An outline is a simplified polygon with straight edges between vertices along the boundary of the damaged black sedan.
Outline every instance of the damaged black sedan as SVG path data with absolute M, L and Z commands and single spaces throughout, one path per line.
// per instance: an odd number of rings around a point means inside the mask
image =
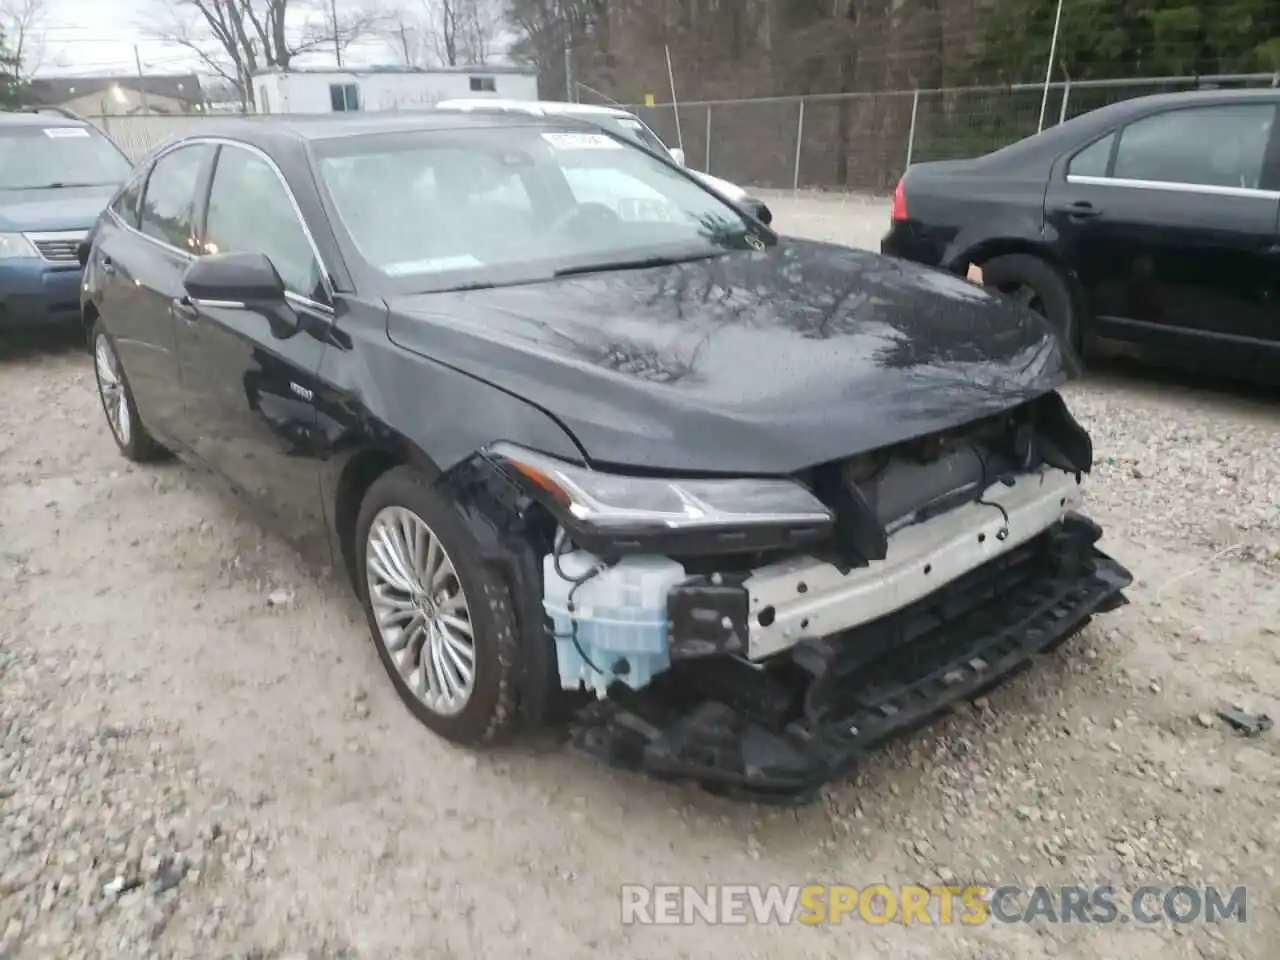
M 175 454 L 214 473 L 305 553 L 347 571 L 390 679 L 409 709 L 437 734 L 464 745 L 490 742 L 520 726 L 566 718 L 574 745 L 608 762 L 764 801 L 803 801 L 877 744 L 996 682 L 1123 601 L 1130 574 L 1096 547 L 1101 530 L 1079 512 L 1093 449 L 1056 390 L 1073 372 L 1073 357 L 1039 317 L 946 273 L 829 244 L 780 237 L 680 168 L 613 135 L 560 118 L 442 114 L 228 123 L 166 145 L 142 162 L 84 243 L 83 316 L 106 420 L 123 454 L 138 462 Z

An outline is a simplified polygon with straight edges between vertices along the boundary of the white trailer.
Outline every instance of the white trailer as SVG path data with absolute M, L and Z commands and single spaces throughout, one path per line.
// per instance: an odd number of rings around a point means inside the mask
M 536 101 L 538 94 L 536 71 L 506 64 L 432 69 L 382 68 L 343 70 L 300 70 L 259 72 L 252 77 L 253 101 L 257 112 L 265 114 L 309 114 L 339 112 L 411 110 L 428 108 L 441 100 L 460 97 L 488 97 Z

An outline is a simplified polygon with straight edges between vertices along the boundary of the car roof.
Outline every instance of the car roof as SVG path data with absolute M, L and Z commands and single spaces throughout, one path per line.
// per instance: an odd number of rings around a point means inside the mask
M 1176 107 L 1227 105 L 1236 103 L 1267 102 L 1280 103 L 1280 88 L 1238 88 L 1202 90 L 1157 94 L 1131 98 L 1094 109 L 1078 115 L 1065 123 L 1046 129 L 1046 133 L 1072 125 L 1077 127 L 1092 126 L 1104 127 L 1162 109 Z
M 1262 88 L 1207 89 L 1156 94 L 1127 99 L 1091 112 L 1097 114 L 1107 111 L 1122 115 L 1144 113 L 1152 109 L 1172 106 L 1217 105 L 1239 102 L 1270 101 L 1280 102 L 1280 88 L 1268 87 Z
M 632 113 L 622 108 L 605 105 L 576 103 L 560 101 L 539 101 L 508 99 L 474 97 L 476 98 L 458 98 L 442 101 L 435 105 L 437 109 L 450 110 L 469 108 L 484 108 L 541 115 L 635 117 Z
M 0 112 L 0 126 L 49 127 L 73 127 L 90 125 L 87 121 L 64 116 L 54 113 L 22 112 Z
M 516 126 L 557 126 L 563 119 L 529 114 L 517 117 L 510 114 L 446 111 L 402 112 L 394 111 L 365 113 L 276 116 L 269 115 L 257 118 L 223 118 L 200 125 L 199 130 L 186 135 L 181 139 L 222 138 L 238 140 L 267 150 L 303 142 L 338 139 L 365 135 L 453 130 L 475 128 L 500 128 Z
M 1090 110 L 1009 144 L 982 157 L 975 157 L 963 162 L 981 162 L 995 174 L 1028 163 L 1036 164 L 1057 156 L 1063 151 L 1149 114 L 1171 108 L 1202 106 L 1219 106 L 1243 103 L 1274 103 L 1280 106 L 1280 88 L 1235 88 L 1176 92 L 1134 97 Z

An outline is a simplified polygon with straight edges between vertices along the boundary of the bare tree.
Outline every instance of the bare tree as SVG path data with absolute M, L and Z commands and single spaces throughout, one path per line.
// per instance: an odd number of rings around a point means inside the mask
M 497 0 L 452 0 L 457 3 L 458 45 L 465 64 L 485 65 L 494 52 L 493 47 L 501 32 L 502 24 L 502 11 Z
M 578 51 L 589 36 L 602 51 L 609 48 L 608 23 L 609 0 L 506 0 L 505 18 L 519 38 L 510 52 L 514 57 L 536 67 L 542 84 L 549 90 L 563 90 L 566 99 L 573 99 L 566 67 L 566 50 Z
M 30 79 L 43 64 L 46 51 L 44 40 L 44 29 L 46 25 L 46 9 L 45 0 L 0 0 L 0 26 L 10 46 L 17 71 L 17 80 L 24 81 Z
M 235 85 L 245 103 L 250 91 L 249 78 L 260 69 L 288 70 L 296 56 L 329 48 L 341 51 L 355 41 L 375 32 L 385 18 L 375 10 L 355 10 L 333 20 L 324 4 L 311 0 L 169 0 L 158 8 L 162 26 L 146 28 L 159 38 L 189 50 L 211 71 Z
M 415 66 L 441 66 L 482 65 L 488 62 L 502 27 L 502 14 L 498 0 L 419 0 L 418 5 L 400 12 L 391 25 L 386 39 L 403 52 L 407 64 Z

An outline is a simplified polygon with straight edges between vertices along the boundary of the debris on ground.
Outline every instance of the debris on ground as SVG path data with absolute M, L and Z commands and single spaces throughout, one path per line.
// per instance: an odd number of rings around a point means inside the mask
M 1237 731 L 1248 737 L 1255 737 L 1271 729 L 1273 725 L 1272 719 L 1266 714 L 1248 712 L 1237 705 L 1228 705 L 1218 709 L 1218 716 L 1227 722 Z

